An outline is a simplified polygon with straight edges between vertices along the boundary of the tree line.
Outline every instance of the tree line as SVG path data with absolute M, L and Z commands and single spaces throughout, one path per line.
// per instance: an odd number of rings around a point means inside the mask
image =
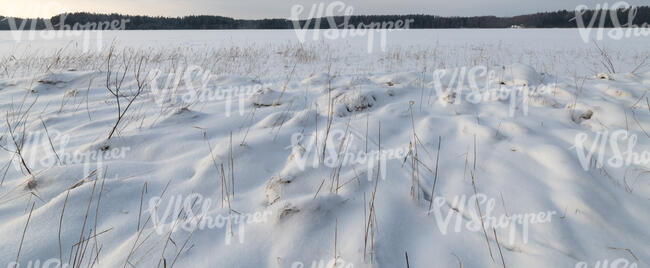
M 0 30 L 22 29 L 27 30 L 62 29 L 61 19 L 66 27 L 71 28 L 75 25 L 88 25 L 94 23 L 116 21 L 129 21 L 125 25 L 125 30 L 169 30 L 176 29 L 180 30 L 199 29 L 293 29 L 297 26 L 294 21 L 283 19 L 270 19 L 248 20 L 219 16 L 191 16 L 177 17 L 139 16 L 116 14 L 103 14 L 81 12 L 77 13 L 68 13 L 55 16 L 49 19 L 32 19 L 0 17 Z M 408 27 L 416 29 L 459 28 L 506 28 L 514 26 L 526 28 L 577 28 L 576 11 L 560 10 L 561 11 L 545 12 L 509 17 L 485 16 L 461 17 L 447 17 L 432 15 L 356 15 L 348 17 L 341 17 L 321 18 L 319 25 L 315 19 L 297 21 L 297 25 L 302 28 L 308 29 L 321 28 L 319 29 L 342 28 L 347 24 L 357 27 L 361 24 L 368 26 L 374 23 L 386 27 L 382 22 L 412 20 Z M 615 11 L 617 20 L 624 26 L 629 24 L 639 26 L 650 25 L 650 6 L 641 6 L 635 8 L 633 12 L 629 9 L 620 9 Z M 600 27 L 600 21 L 604 20 L 602 27 L 612 27 L 619 26 L 614 23 L 613 17 L 609 10 L 587 10 L 580 15 L 587 26 L 591 20 L 595 19 L 595 27 Z

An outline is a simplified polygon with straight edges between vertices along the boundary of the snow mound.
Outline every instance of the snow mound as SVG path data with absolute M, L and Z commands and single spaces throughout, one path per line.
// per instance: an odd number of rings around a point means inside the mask
M 264 88 L 257 91 L 248 97 L 248 102 L 257 107 L 262 107 L 277 106 L 282 104 L 281 93 L 276 91 L 269 88 Z
M 504 85 L 515 86 L 527 86 L 531 87 L 539 85 L 543 82 L 542 76 L 532 67 L 528 65 L 520 64 L 514 64 L 506 66 L 502 68 L 497 68 L 495 76 L 496 82 Z

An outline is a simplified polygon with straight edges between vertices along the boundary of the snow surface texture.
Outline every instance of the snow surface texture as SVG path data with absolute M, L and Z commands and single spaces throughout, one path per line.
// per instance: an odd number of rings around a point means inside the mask
M 226 32 L 215 45 L 200 32 L 186 31 L 183 43 L 166 32 L 108 33 L 119 37 L 108 87 L 115 88 L 125 64 L 129 64 L 119 96 L 122 110 L 135 95 L 137 60 L 145 56 L 140 79 L 148 81 L 119 124 L 115 136 L 107 138 L 119 115 L 115 96 L 107 90 L 107 50 L 83 53 L 52 40 L 48 51 L 24 48 L 4 41 L 0 75 L 0 104 L 3 115 L 0 161 L 0 268 L 18 259 L 21 267 L 54 259 L 85 267 L 310 267 L 314 264 L 338 262 L 338 267 L 406 267 L 406 253 L 411 267 L 518 267 L 567 267 L 621 259 L 645 268 L 650 264 L 650 161 L 640 161 L 618 165 L 607 162 L 615 153 L 608 143 L 601 155 L 582 157 L 576 141 L 586 135 L 584 155 L 603 133 L 622 133 L 639 138 L 631 149 L 641 155 L 649 150 L 650 106 L 647 100 L 650 80 L 647 67 L 631 72 L 648 51 L 648 38 L 607 44 L 620 73 L 608 73 L 596 48 L 579 42 L 577 31 L 553 30 L 511 32 L 484 30 L 476 31 L 401 31 L 406 44 L 391 44 L 388 51 L 366 54 L 364 40 L 347 40 L 337 46 L 316 42 L 303 47 L 283 39 L 264 40 L 270 32 L 260 30 L 257 43 L 246 44 L 255 33 Z M 472 94 L 476 88 L 504 90 L 510 95 Z M 629 139 L 620 137 L 620 151 L 626 151 Z M 544 36 L 570 40 L 574 43 L 549 41 Z M 530 218 L 517 223 L 507 220 L 519 216 Z M 14 152 L 23 139 L 20 155 Z M 490 221 L 506 218 L 502 225 Z M 191 224 L 203 221 L 202 228 Z

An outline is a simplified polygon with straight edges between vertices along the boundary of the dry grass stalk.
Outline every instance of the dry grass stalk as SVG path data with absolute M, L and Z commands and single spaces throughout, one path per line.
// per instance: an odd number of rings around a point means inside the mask
M 0 187 L 2 187 L 4 182 L 6 178 L 6 176 L 10 166 L 11 166 L 13 159 L 14 156 L 12 154 L 12 156 L 9 160 L 5 166 L 3 174 L 2 180 L 0 180 Z
M 368 139 L 369 123 L 369 117 L 370 113 L 368 111 L 366 118 L 366 127 L 365 144 L 365 152 L 367 155 L 368 151 Z
M 142 212 L 143 202 L 145 193 L 147 190 L 147 183 L 146 181 L 143 185 L 141 192 L 140 203 L 138 217 L 137 227 L 136 231 L 139 231 L 140 229 L 141 218 Z
M 649 55 L 645 55 L 645 56 L 634 69 L 629 73 L 634 74 L 638 71 L 646 66 L 647 66 L 647 62 L 649 57 Z
M 59 259 L 62 263 L 63 261 L 61 235 L 62 223 L 64 214 L 68 199 L 70 190 L 67 190 L 66 195 L 61 214 L 60 219 L 58 231 L 58 235 L 59 251 Z
M 461 260 L 456 254 L 452 253 L 451 253 L 457 260 L 459 264 L 459 268 L 463 268 L 463 265 Z
M 366 192 L 364 191 L 363 199 L 364 209 L 364 216 L 363 221 L 364 219 L 364 223 L 363 227 L 365 231 L 367 224 L 367 217 L 368 219 L 367 213 Z M 364 251 L 364 263 L 365 261 L 365 249 Z M 367 233 L 364 233 L 364 235 L 367 235 Z
M 221 191 L 222 209 L 224 206 L 224 200 L 226 200 L 228 205 L 229 209 L 231 208 L 230 203 L 230 197 L 231 193 L 228 187 L 228 179 L 226 178 L 225 171 L 223 164 L 217 164 L 216 158 L 212 149 L 211 143 L 207 137 L 207 133 L 205 129 L 195 126 L 195 128 L 202 130 L 203 137 L 208 147 L 213 164 L 216 170 L 221 173 Z M 230 142 L 230 146 L 231 162 L 232 160 L 232 144 Z M 231 178 L 233 182 L 233 184 L 235 179 Z M 232 193 L 234 197 L 234 189 Z M 232 134 L 231 135 L 231 142 L 232 142 Z
M 638 126 L 644 133 L 648 138 L 650 138 L 650 134 L 648 134 L 648 133 L 642 126 L 636 117 L 635 113 L 632 109 L 632 117 Z
M 629 106 L 629 108 L 634 109 L 640 108 L 638 107 L 637 106 L 641 100 L 645 97 L 646 97 L 646 96 L 648 92 L 646 92 L 648 91 L 644 92 L 644 94 L 639 97 L 633 104 Z
M 281 92 L 277 100 L 273 102 L 273 106 L 275 106 L 280 105 L 280 101 L 282 97 L 286 91 L 294 73 L 297 65 L 297 63 L 295 63 L 284 84 Z
M 107 59 L 107 67 L 106 88 L 109 92 L 109 93 L 115 97 L 117 108 L 117 118 L 108 136 L 107 140 L 110 140 L 115 133 L 120 123 L 123 119 L 131 106 L 144 90 L 144 88 L 147 84 L 146 78 L 148 74 L 143 75 L 142 68 L 145 60 L 145 56 L 141 56 L 134 67 L 134 75 L 136 82 L 137 89 L 131 98 L 125 97 L 121 92 L 122 86 L 130 67 L 131 62 L 133 58 L 127 58 L 126 54 L 123 54 L 123 70 L 120 75 L 119 68 L 113 82 L 111 78 L 113 75 L 112 66 L 111 62 L 115 54 L 115 47 L 111 46 Z M 127 103 L 123 109 L 120 100 L 122 98 L 127 98 Z
M 244 146 L 246 145 L 245 141 L 248 135 L 249 131 L 252 126 L 254 122 L 254 116 L 257 109 L 257 107 L 255 106 L 252 112 L 251 118 L 251 122 L 248 127 L 242 140 L 240 144 L 240 146 Z
M 325 135 L 323 142 L 322 151 L 321 163 L 323 163 L 325 159 L 326 155 L 327 142 L 328 138 L 330 132 L 334 117 L 333 114 L 333 100 L 331 94 L 332 89 L 331 86 L 331 82 L 333 78 L 330 76 L 331 72 L 331 64 L 329 64 L 328 69 L 328 90 L 327 88 L 328 94 L 328 114 L 327 125 Z
M 498 248 L 502 263 L 504 268 L 506 268 L 506 267 L 503 254 L 502 255 L 502 251 L 499 242 L 496 232 L 495 228 L 492 228 L 493 230 L 494 237 L 497 244 Z
M 336 218 L 335 223 L 334 241 L 334 264 L 336 264 L 338 259 L 337 249 L 338 235 L 338 218 Z
M 85 257 L 85 253 L 82 249 L 85 240 L 84 235 L 87 222 L 88 215 L 90 211 L 91 206 L 94 196 L 96 187 L 97 179 L 95 179 L 93 183 L 93 185 L 84 218 L 80 234 L 79 242 L 77 244 L 80 246 L 77 246 L 74 257 L 72 267 L 80 267 L 84 257 Z
M 180 248 L 178 252 L 175 256 L 170 266 L 170 268 L 172 268 L 180 256 L 187 244 L 191 238 L 195 230 L 193 230 L 185 241 Z
M 322 187 L 323 186 L 326 179 L 323 179 L 314 196 L 313 200 L 315 200 Z
M 624 113 L 625 120 L 626 130 L 628 133 L 629 131 L 629 124 L 626 111 L 627 110 L 623 109 Z
M 435 196 L 435 189 L 438 177 L 439 158 L 440 154 L 441 142 L 441 136 L 439 136 L 439 139 L 437 153 L 435 170 L 434 181 L 431 192 L 429 208 L 428 207 L 428 212 L 429 214 L 432 208 L 432 204 Z
M 500 191 L 500 196 L 502 203 L 502 207 L 503 205 L 504 211 L 506 216 L 509 217 L 509 215 L 505 205 L 505 202 L 502 194 Z
M 316 154 L 319 155 L 320 155 L 319 149 L 320 151 L 320 149 L 318 145 L 319 144 L 318 140 L 319 136 L 318 120 L 319 116 L 318 108 L 318 104 L 316 102 L 315 107 L 315 130 L 315 143 Z
M 26 131 L 29 115 L 29 113 L 39 98 L 37 96 L 32 103 L 23 111 L 23 108 L 25 104 L 26 96 L 19 106 L 15 107 L 13 101 L 11 104 L 8 111 L 6 113 L 5 121 L 6 121 L 9 137 L 14 146 L 14 150 L 4 147 L 0 147 L 4 150 L 13 153 L 14 157 L 16 156 L 20 159 L 21 166 L 30 176 L 32 181 L 35 180 L 33 172 L 28 166 L 23 155 L 23 150 L 25 143 Z M 16 129 L 22 128 L 18 138 L 16 136 Z
M 123 268 L 126 268 L 127 264 L 130 264 L 129 260 L 133 255 L 138 248 L 144 243 L 144 241 L 140 244 L 138 245 L 139 240 L 145 228 L 144 228 L 149 222 L 151 219 L 152 215 L 150 212 L 150 214 L 147 218 L 142 226 L 144 226 L 138 232 L 136 236 L 136 238 L 132 247 L 124 263 Z M 171 182 L 171 179 L 166 185 L 162 191 L 160 195 L 161 200 L 163 199 L 162 198 L 166 192 Z M 152 209 L 156 210 L 159 204 L 158 202 Z M 154 232 L 152 231 L 149 235 Z M 149 237 L 148 235 L 147 238 Z
M 572 120 L 575 120 L 575 111 L 577 104 L 578 99 L 580 96 L 582 92 L 586 80 L 584 77 L 580 83 L 579 84 L 579 80 L 576 73 L 575 75 L 574 73 L 574 85 L 576 89 L 576 93 L 572 107 L 571 112 L 571 116 Z
M 49 134 L 48 130 L 44 121 L 43 121 L 41 117 L 40 120 L 43 126 L 45 131 L 51 148 L 56 157 L 58 162 L 61 163 L 61 162 L 60 158 L 55 149 L 51 138 Z
M 28 217 L 27 221 L 25 225 L 23 233 L 21 239 L 18 251 L 16 258 L 16 265 L 13 267 L 18 267 L 18 264 L 21 251 L 25 236 L 27 230 L 31 217 L 32 213 L 34 208 L 35 202 L 33 202 Z
M 419 201 L 420 192 L 419 188 L 420 182 L 419 184 L 420 179 L 419 174 L 419 165 L 417 164 L 419 153 L 418 155 L 417 142 L 417 136 L 415 130 L 413 112 L 414 101 L 410 101 L 409 106 L 410 113 L 412 126 L 413 136 L 413 150 L 411 156 L 412 163 L 411 167 L 412 171 L 412 177 L 411 196 L 414 201 L 416 198 L 416 192 L 417 190 L 417 200 Z
M 627 251 L 637 262 L 641 262 L 640 261 L 637 257 L 632 251 L 631 249 L 627 248 L 610 247 L 608 247 L 609 249 L 616 250 L 622 250 Z
M 493 255 L 485 227 L 485 226 L 481 209 L 479 204 L 478 197 L 478 193 L 475 181 L 476 163 L 477 154 L 476 145 L 476 136 L 474 136 L 474 164 L 473 171 L 471 171 L 471 174 L 472 184 L 475 196 L 476 196 L 475 201 L 476 206 L 479 213 L 482 229 L 484 233 L 486 242 L 488 246 L 490 256 L 493 262 L 495 261 Z
M 235 195 L 235 186 L 234 167 L 233 151 L 232 140 L 232 130 L 230 133 L 229 145 L 229 149 L 230 171 L 231 185 L 232 195 L 233 199 Z
M 424 97 L 425 81 L 425 75 L 427 71 L 427 69 L 425 65 L 422 72 L 421 81 L 420 79 L 421 85 L 421 93 L 419 107 L 419 111 L 422 112 L 423 101 Z
M 99 212 L 99 208 L 102 195 L 104 188 L 106 176 L 106 172 L 105 170 L 101 185 L 99 194 L 96 205 L 94 221 L 94 233 L 93 237 L 94 241 L 94 247 L 95 245 L 94 251 L 96 252 L 95 261 L 92 263 L 96 262 L 99 263 L 99 256 L 100 248 L 98 243 L 97 240 L 98 235 L 96 231 L 97 231 L 97 225 Z
M 347 151 L 347 147 L 343 149 L 350 134 L 349 129 L 350 131 L 350 123 L 353 116 L 350 116 L 348 120 L 344 134 L 338 147 L 337 154 L 336 163 L 339 163 L 333 169 L 332 173 L 330 177 L 331 181 L 330 191 L 333 192 L 338 193 L 338 189 L 340 188 L 340 173 L 342 168 L 343 162 L 340 156 Z
M 293 100 L 292 100 L 285 111 L 282 115 L 282 119 L 279 126 L 277 131 L 274 137 L 273 141 L 275 141 L 279 135 L 284 123 L 285 123 L 287 119 L 291 116 L 291 111 L 290 113 L 293 104 Z
M 409 268 L 410 268 L 409 260 L 407 251 L 405 251 L 406 267 Z
M 597 42 L 594 41 L 594 44 L 601 56 L 601 63 L 607 70 L 610 74 L 615 74 L 616 72 L 612 59 L 608 52 L 602 49 L 598 46 Z
M 227 179 L 225 174 L 225 170 L 223 164 L 220 165 L 221 169 L 222 185 L 222 208 L 223 206 L 223 193 L 225 190 L 226 196 L 226 200 L 228 205 L 229 211 L 232 210 L 230 200 L 230 195 L 229 193 Z
M 168 233 L 166 237 L 164 247 L 163 245 L 162 251 L 157 267 L 160 267 L 161 263 L 165 262 L 166 260 L 164 257 L 167 248 L 169 244 L 169 242 L 172 242 L 175 246 L 176 244 L 171 237 L 172 233 L 173 234 L 181 220 L 180 220 L 185 208 L 181 208 L 178 214 L 175 219 L 174 223 Z
M 92 120 L 89 109 L 89 94 L 92 83 L 94 79 L 94 76 L 90 76 L 92 77 L 90 78 L 86 93 L 86 109 L 89 121 L 93 121 Z
M 365 227 L 364 246 L 364 262 L 366 257 L 369 235 L 370 237 L 370 242 L 371 250 L 370 254 L 371 264 L 375 263 L 374 262 L 374 237 L 376 217 L 375 214 L 375 206 L 376 194 L 378 186 L 381 167 L 381 123 L 380 121 L 378 131 L 378 145 L 379 151 L 378 156 L 377 171 L 375 184 L 371 198 L 369 208 L 369 212 L 368 219 L 367 223 Z

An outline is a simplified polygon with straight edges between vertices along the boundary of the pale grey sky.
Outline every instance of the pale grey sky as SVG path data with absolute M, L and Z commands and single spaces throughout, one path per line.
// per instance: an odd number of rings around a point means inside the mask
M 291 14 L 291 7 L 297 4 L 305 6 L 303 17 L 308 13 L 312 5 L 318 3 L 328 3 L 333 1 L 299 0 L 0 0 L 0 15 L 26 17 L 47 17 L 64 12 L 83 11 L 105 13 L 113 12 L 136 15 L 153 15 L 172 16 L 195 15 L 218 15 L 239 18 L 288 18 Z M 577 5 L 585 5 L 593 9 L 598 4 L 606 3 L 613 4 L 621 1 L 597 0 L 454 0 L 344 0 L 345 5 L 354 7 L 354 14 L 358 15 L 395 14 L 429 14 L 445 16 L 466 16 L 485 15 L 508 16 L 563 9 L 573 10 Z M 650 5 L 649 0 L 626 0 L 633 5 Z

